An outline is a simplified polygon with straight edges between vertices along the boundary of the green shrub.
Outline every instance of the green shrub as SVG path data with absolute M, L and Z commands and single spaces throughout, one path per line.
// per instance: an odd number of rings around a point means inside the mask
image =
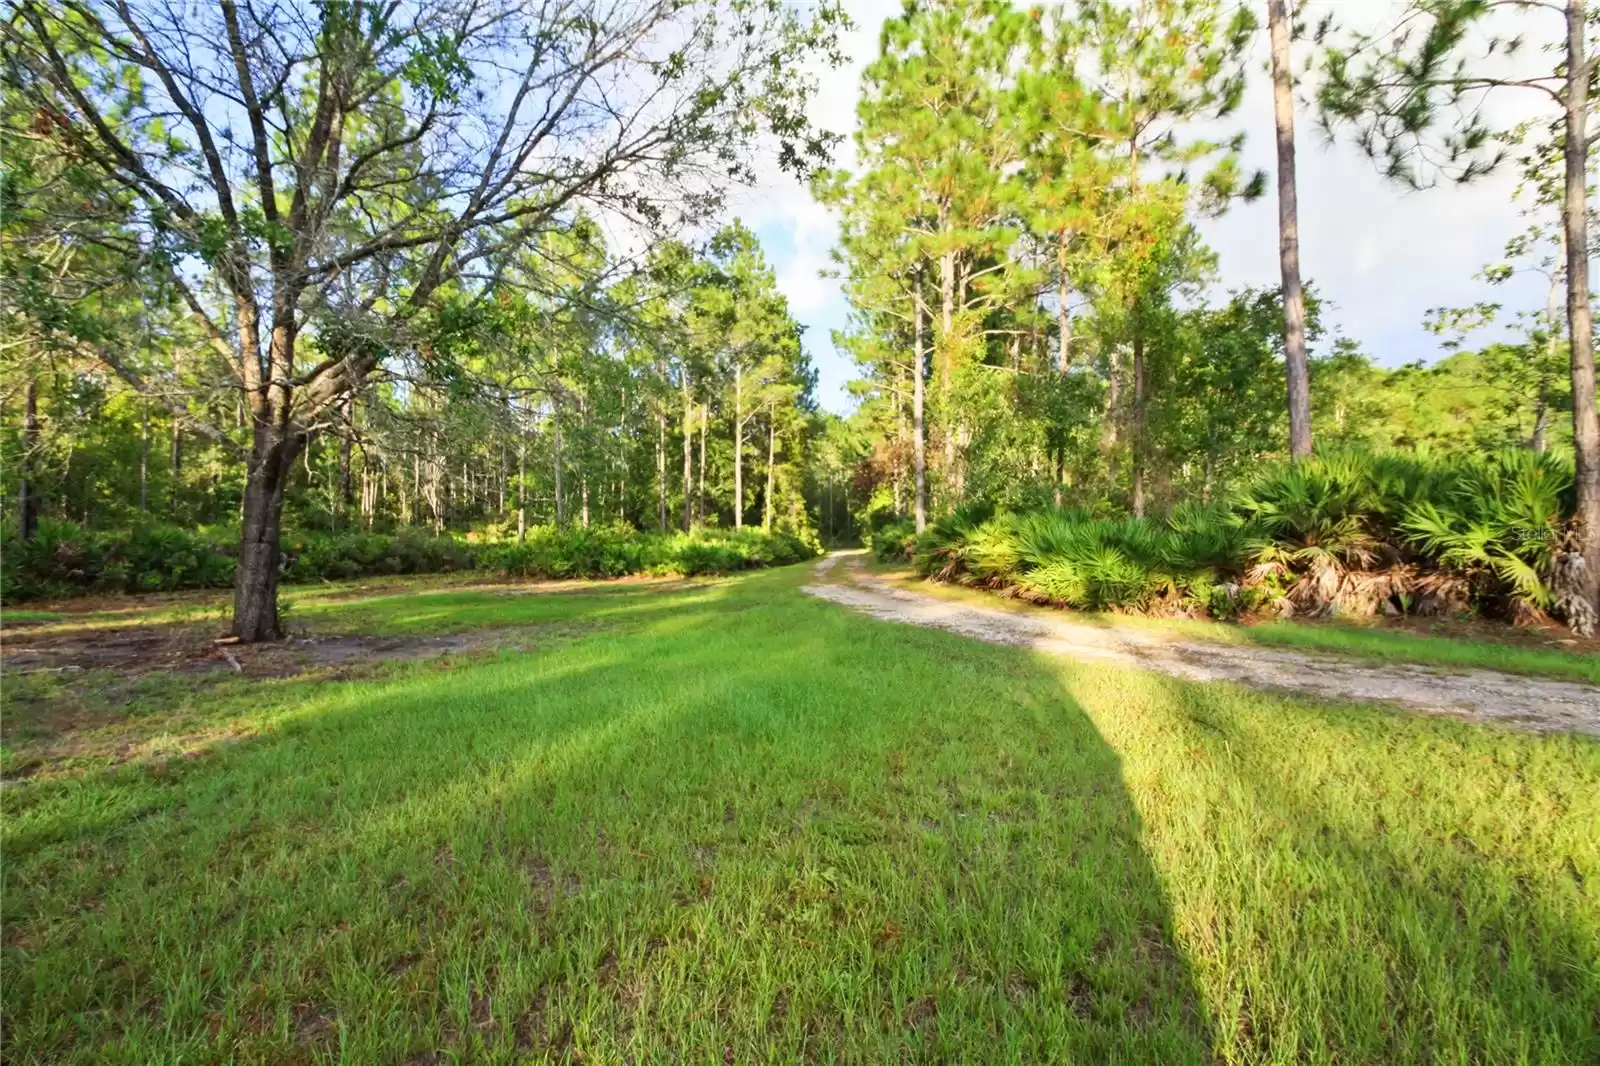
M 677 549 L 674 570 L 687 576 L 724 573 L 742 568 L 746 560 L 740 552 L 728 545 L 700 542 L 691 540 Z
M 93 589 L 103 577 L 106 565 L 103 539 L 69 522 L 41 517 L 33 540 L 24 542 L 13 530 L 8 529 L 0 556 L 0 592 L 8 603 L 35 598 L 64 596 Z M 120 581 L 126 569 L 121 567 L 116 576 Z
M 913 553 L 916 537 L 914 522 L 910 520 L 898 520 L 884 525 L 868 534 L 869 546 L 875 558 L 880 562 L 910 562 Z
M 1569 467 L 1547 454 L 1513 452 L 1464 462 L 1445 483 L 1434 485 L 1434 499 L 1423 499 L 1407 507 L 1399 524 L 1406 545 L 1443 570 L 1466 581 L 1471 597 L 1490 606 L 1502 602 L 1513 617 L 1551 607 L 1554 596 L 1551 588 L 1552 568 L 1569 510 L 1565 497 L 1573 481 Z
M 393 535 L 354 533 L 335 534 L 303 531 L 286 531 L 281 540 L 283 577 L 293 583 L 323 580 L 343 580 L 363 577 L 436 573 L 473 569 L 475 562 L 475 548 L 452 536 L 408 530 Z
M 1088 582 L 1081 570 L 1073 563 L 1065 559 L 1057 559 L 1021 575 L 1016 583 L 1028 598 L 1061 606 L 1082 608 L 1088 606 Z
M 695 575 L 718 573 L 792 563 L 815 555 L 815 549 L 797 536 L 784 532 L 702 530 L 691 533 L 653 534 L 639 533 L 626 526 L 612 525 L 587 529 L 544 526 L 529 529 L 523 541 L 487 546 L 482 553 L 486 565 L 510 576 L 539 579 L 616 577 L 636 573 Z
M 68 521 L 43 518 L 32 541 L 24 541 L 12 530 L 6 531 L 0 577 L 0 596 L 7 604 L 29 599 L 63 597 L 94 592 L 126 593 L 228 586 L 233 582 L 236 540 L 223 531 L 150 525 L 124 531 L 90 531 Z
M 993 507 L 985 503 L 972 503 L 957 508 L 954 512 L 931 523 L 915 539 L 912 563 L 919 574 L 946 579 L 958 575 L 965 569 L 965 552 L 971 535 L 993 516 Z
M 1258 551 L 1269 563 L 1310 568 L 1368 564 L 1380 546 L 1375 534 L 1383 499 L 1374 480 L 1372 463 L 1359 452 L 1270 467 L 1239 492 L 1234 507 L 1258 534 Z
M 1027 520 L 1013 515 L 1000 515 L 978 526 L 968 535 L 962 559 L 967 570 L 981 582 L 992 585 L 1011 584 L 1019 574 L 1023 565 L 1023 551 L 1017 527 Z
M 608 578 L 638 573 L 700 575 L 787 564 L 814 556 L 815 544 L 790 532 L 708 530 L 685 534 L 642 534 L 623 524 L 587 528 L 533 527 L 523 541 L 469 541 L 460 537 L 410 530 L 391 535 L 286 531 L 282 540 L 281 577 L 291 583 L 488 569 L 512 576 L 537 579 Z M 25 543 L 13 533 L 5 536 L 0 593 L 6 603 L 95 592 L 134 592 L 231 586 L 236 565 L 237 531 L 222 528 L 191 531 L 157 525 L 119 532 L 86 531 L 74 523 L 43 519 L 34 540 Z
M 1435 611 L 1470 602 L 1487 614 L 1528 617 L 1551 606 L 1553 560 L 1572 511 L 1571 463 L 1549 455 L 1522 451 L 1447 461 L 1420 456 L 1346 452 L 1264 467 L 1227 502 L 1179 504 L 1164 519 L 1106 518 L 1079 507 L 990 516 L 980 507 L 967 508 L 935 521 L 908 549 L 919 572 L 937 579 L 1016 589 L 1024 597 L 1061 606 L 1106 610 L 1173 611 L 1234 619 L 1278 603 L 1300 613 L 1371 613 L 1379 609 Z

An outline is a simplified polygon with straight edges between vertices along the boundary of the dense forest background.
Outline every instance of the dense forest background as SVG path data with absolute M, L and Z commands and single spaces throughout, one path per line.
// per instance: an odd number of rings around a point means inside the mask
M 803 118 L 818 70 L 835 61 L 842 10 L 725 0 L 600 11 L 575 21 L 504 1 L 490 29 L 469 3 L 401 17 L 362 5 L 330 5 L 313 20 L 219 4 L 198 39 L 182 5 L 16 7 L 5 38 L 0 444 L 6 539 L 54 543 L 160 524 L 241 542 L 235 593 L 246 637 L 273 634 L 280 537 L 409 532 L 522 542 L 533 528 L 763 529 L 812 545 L 854 543 L 901 519 L 923 526 L 970 504 L 1015 511 L 1064 506 L 1157 519 L 1181 504 L 1218 502 L 1277 463 L 1319 452 L 1394 451 L 1442 459 L 1526 450 L 1575 467 L 1580 510 L 1595 462 L 1573 436 L 1594 404 L 1572 400 L 1590 340 L 1571 326 L 1572 263 L 1587 263 L 1587 190 L 1580 187 L 1580 259 L 1572 259 L 1571 157 L 1558 111 L 1504 130 L 1448 118 L 1463 92 L 1521 84 L 1459 65 L 1480 24 L 1519 5 L 1417 4 L 1423 37 L 1301 25 L 1278 3 L 1265 13 L 1203 0 L 1097 0 L 1027 9 L 987 0 L 911 3 L 883 25 L 878 58 L 864 71 L 850 169 L 829 168 L 834 138 Z M 1522 181 L 1507 217 L 1523 228 L 1498 261 L 1479 265 L 1484 302 L 1426 311 L 1447 357 L 1398 368 L 1348 338 L 1286 249 L 1283 287 L 1226 292 L 1195 223 L 1268 191 L 1238 160 L 1244 137 L 1278 135 L 1282 241 L 1293 227 L 1293 117 L 1297 109 L 1363 145 L 1390 175 L 1422 185 L 1514 168 Z M 729 214 L 727 190 L 751 182 L 766 155 L 802 177 L 842 221 L 835 271 L 853 308 L 850 327 L 829 338 L 805 335 L 754 233 Z M 1251 43 L 1271 26 L 1281 108 L 1276 132 L 1236 124 Z M 852 412 L 819 410 L 813 353 L 830 343 L 857 363 Z M 1492 286 L 1518 274 L 1539 274 L 1550 294 L 1541 307 L 1501 307 Z M 1533 76 L 1559 103 L 1560 67 Z M 1289 70 L 1289 41 L 1310 61 Z
M 699 256 L 677 243 L 657 250 L 645 272 L 607 286 L 573 274 L 568 287 L 441 314 L 426 353 L 394 353 L 384 372 L 310 430 L 289 483 L 286 508 L 292 527 L 304 530 L 390 532 L 403 527 L 504 537 L 530 525 L 626 523 L 643 530 L 748 525 L 812 528 L 807 506 L 808 444 L 819 423 L 810 358 L 753 235 L 736 224 L 719 233 Z M 36 420 L 28 450 L 35 492 L 46 515 L 102 530 L 150 520 L 186 526 L 228 525 L 239 520 L 245 472 L 235 455 L 246 442 L 246 417 L 237 392 L 214 382 L 204 343 L 179 309 L 130 301 L 109 311 L 137 338 L 144 379 L 162 394 L 135 389 L 106 367 L 94 350 L 46 346 L 12 363 L 4 394 L 7 455 L 21 455 L 30 393 Z M 23 463 L 6 467 L 6 495 L 14 513 Z M 200 419 L 231 437 L 224 443 L 194 430 Z M 735 507 L 735 480 L 742 480 L 743 506 Z M 737 438 L 743 475 L 733 472 Z

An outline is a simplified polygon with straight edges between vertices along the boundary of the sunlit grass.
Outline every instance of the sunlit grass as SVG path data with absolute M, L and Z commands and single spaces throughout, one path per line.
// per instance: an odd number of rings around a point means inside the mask
M 317 632 L 363 632 L 389 635 L 450 632 L 486 627 L 537 625 L 579 619 L 609 624 L 676 610 L 703 607 L 717 594 L 713 591 L 737 579 L 650 582 L 572 582 L 555 593 L 538 584 L 504 586 L 493 590 L 454 590 L 390 593 L 362 599 L 324 599 L 295 601 L 288 614 L 289 626 Z
M 469 592 L 302 610 L 315 623 L 413 628 L 589 622 L 589 635 L 460 665 L 408 664 L 366 682 L 238 684 L 206 706 L 208 728 L 241 738 L 180 757 L 10 785 L 3 794 L 6 1060 L 24 1062 L 237 1062 L 588 1061 L 1589 1063 L 1600 1059 L 1600 907 L 1600 745 L 1093 667 L 865 618 L 795 591 L 805 574 L 793 569 L 683 589 L 548 598 Z
M 353 580 L 284 587 L 279 598 L 284 624 L 290 632 L 336 632 L 342 626 L 365 627 L 362 632 L 418 632 L 431 619 L 460 630 L 486 625 L 522 624 L 523 619 L 535 622 L 548 615 L 563 616 L 587 613 L 596 607 L 587 597 L 639 597 L 716 585 L 718 578 L 630 578 L 605 581 L 491 581 L 483 574 L 447 574 Z M 226 631 L 232 600 L 226 591 L 208 590 L 159 595 L 107 597 L 55 612 L 4 609 L 5 623 L 43 623 L 27 632 L 51 635 L 81 634 L 104 630 L 173 625 L 214 625 L 220 633 Z M 580 603 L 564 602 L 578 596 Z
M 0 608 L 0 625 L 37 623 L 58 620 L 61 616 L 57 613 L 38 610 L 29 610 L 10 608 Z

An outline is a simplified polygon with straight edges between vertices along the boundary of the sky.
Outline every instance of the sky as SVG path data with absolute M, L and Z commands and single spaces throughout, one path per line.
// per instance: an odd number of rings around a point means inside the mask
M 1296 115 L 1302 274 L 1332 306 L 1324 310 L 1324 323 L 1357 342 L 1383 366 L 1434 360 L 1447 354 L 1422 322 L 1429 308 L 1467 305 L 1483 300 L 1501 301 L 1508 310 L 1543 308 L 1545 293 L 1537 278 L 1521 278 L 1494 288 L 1472 276 L 1485 265 L 1499 260 L 1506 240 L 1525 227 L 1512 200 L 1514 175 L 1501 171 L 1473 184 L 1412 191 L 1379 175 L 1373 163 L 1351 143 L 1328 144 L 1303 109 Z M 818 371 L 818 399 L 824 408 L 843 414 L 853 405 L 845 384 L 856 374 L 851 359 L 834 348 L 830 334 L 845 325 L 849 308 L 835 280 L 822 277 L 837 236 L 836 220 L 798 181 L 774 171 L 734 200 L 734 211 L 758 233 L 795 317 L 806 326 L 806 343 Z M 1279 285 L 1272 101 L 1263 29 L 1243 104 L 1228 124 L 1247 133 L 1243 164 L 1269 173 L 1268 194 L 1253 203 L 1236 205 L 1221 219 L 1201 221 L 1199 228 L 1220 262 L 1216 298 L 1232 288 Z M 850 167 L 855 155 L 847 137 L 852 131 L 862 68 L 876 55 L 881 21 L 900 10 L 899 0 L 845 0 L 855 28 L 844 39 L 849 65 L 823 73 L 810 113 L 814 124 L 847 135 L 835 163 Z M 1376 25 L 1397 6 L 1384 0 L 1336 0 L 1339 15 L 1355 25 Z M 1521 107 L 1524 101 L 1513 99 L 1500 106 Z

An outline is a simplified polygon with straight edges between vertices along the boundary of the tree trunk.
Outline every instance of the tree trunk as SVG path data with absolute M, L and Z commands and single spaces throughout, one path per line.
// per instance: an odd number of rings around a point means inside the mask
M 1536 453 L 1544 453 L 1547 449 L 1547 438 L 1549 415 L 1549 402 L 1551 386 L 1550 371 L 1554 364 L 1560 341 L 1562 323 L 1561 290 L 1564 270 L 1552 270 L 1548 289 L 1546 315 L 1546 359 L 1536 379 L 1536 387 L 1534 424 L 1530 439 L 1530 449 Z M 1565 243 L 1563 238 L 1563 257 L 1565 253 Z
M 587 403 L 587 396 L 580 396 L 579 402 L 583 435 L 581 441 L 582 449 L 579 456 L 580 474 L 580 519 L 582 528 L 587 529 L 590 524 L 589 463 L 593 450 L 591 427 L 591 413 Z
M 617 433 L 611 444 L 606 460 L 607 475 L 616 474 L 615 483 L 609 475 L 600 482 L 596 492 L 597 509 L 602 515 L 608 511 L 604 505 L 604 489 L 615 486 L 615 508 L 618 522 L 626 522 L 626 448 L 623 437 L 627 411 L 627 393 L 625 383 L 619 394 Z
M 444 448 L 441 437 L 435 436 L 433 443 L 435 454 L 429 461 L 429 472 L 427 488 L 427 494 L 433 521 L 432 522 L 435 535 L 442 533 L 445 519 L 444 508 L 444 472 L 442 459 L 437 454 Z
M 1068 373 L 1070 366 L 1071 325 L 1068 310 L 1068 301 L 1070 293 L 1067 269 L 1068 247 L 1068 232 L 1064 227 L 1059 235 L 1058 256 L 1058 305 L 1057 318 L 1058 342 L 1057 373 L 1063 377 Z M 1054 469 L 1053 504 L 1058 508 L 1063 505 L 1064 449 L 1058 445 L 1053 449 Z
M 954 252 L 945 252 L 940 259 L 940 333 L 935 349 L 939 380 L 939 400 L 942 436 L 944 499 L 948 507 L 957 458 L 955 428 L 953 424 L 950 395 L 952 373 L 956 275 L 956 258 Z
M 1070 367 L 1070 320 L 1068 310 L 1069 286 L 1067 270 L 1068 244 L 1068 232 L 1064 227 L 1059 234 L 1058 257 L 1058 309 L 1057 313 L 1058 345 L 1057 369 L 1060 374 L 1065 375 Z
M 664 408 L 657 410 L 658 418 L 657 466 L 659 517 L 658 523 L 660 532 L 666 532 L 668 521 L 668 504 L 666 478 L 665 441 L 665 428 L 666 420 Z
M 1563 208 L 1567 274 L 1567 309 L 1572 386 L 1574 451 L 1576 462 L 1576 517 L 1580 550 L 1587 565 L 1584 593 L 1591 605 L 1596 605 L 1600 573 L 1600 415 L 1596 406 L 1596 381 L 1590 296 L 1586 193 L 1588 150 L 1586 125 L 1590 68 L 1584 41 L 1586 12 L 1584 0 L 1567 0 L 1568 29 L 1565 146 L 1565 198 Z
M 892 463 L 894 503 L 894 513 L 896 517 L 902 517 L 907 513 L 904 502 L 905 444 L 907 440 L 906 409 L 905 368 L 897 367 L 895 372 L 894 399 L 896 426 L 895 444 Z
M 947 402 L 951 379 L 952 339 L 954 324 L 955 282 L 955 253 L 946 251 L 940 258 L 940 288 L 941 316 L 939 385 L 941 402 Z
M 1137 517 L 1143 517 L 1145 513 L 1145 499 L 1144 484 L 1146 444 L 1145 437 L 1145 364 L 1144 341 L 1141 328 L 1136 326 L 1132 340 L 1133 356 L 1133 390 L 1130 426 L 1130 442 L 1132 473 L 1131 506 L 1133 514 Z
M 1120 363 L 1117 347 L 1111 346 L 1107 353 L 1107 384 L 1105 416 L 1100 437 L 1099 450 L 1103 457 L 1111 457 L 1113 472 L 1115 469 L 1115 457 L 1113 453 L 1118 441 L 1118 424 L 1121 402 Z
M 627 414 L 626 393 L 624 389 L 618 416 L 617 435 L 619 474 L 617 484 L 617 516 L 620 523 L 627 523 L 628 485 L 629 475 L 628 452 L 626 444 L 626 418 Z
M 1280 264 L 1284 318 L 1283 331 L 1286 361 L 1290 455 L 1295 460 L 1307 458 L 1313 453 L 1305 327 L 1305 305 L 1299 259 L 1297 196 L 1289 17 L 1284 0 L 1268 0 L 1276 138 Z
M 182 419 L 174 412 L 171 422 L 171 433 L 169 463 L 170 471 L 170 483 L 169 497 L 170 517 L 176 521 L 179 513 L 179 507 L 182 497 L 181 488 L 182 452 Z M 181 383 L 184 366 L 181 349 L 174 351 L 174 378 Z
M 37 379 L 30 376 L 25 387 L 24 400 L 24 416 L 20 447 L 20 473 L 18 504 L 20 534 L 23 540 L 33 540 L 36 534 L 40 508 L 40 502 L 37 483 L 37 460 L 36 453 L 38 446 Z
M 524 542 L 527 528 L 526 517 L 526 438 L 519 427 L 518 435 L 516 504 L 517 502 L 517 535 L 518 543 Z
M 169 463 L 171 480 L 170 497 L 170 505 L 172 509 L 172 516 L 176 519 L 181 498 L 182 440 L 181 420 L 174 415 L 172 422 Z
M 277 597 L 279 575 L 281 521 L 286 489 L 297 450 L 301 442 L 291 435 L 286 437 L 269 424 L 255 427 L 256 442 L 247 472 L 240 551 L 234 589 L 233 635 L 246 642 L 274 640 L 282 636 Z
M 420 496 L 421 462 L 420 451 L 413 454 L 411 489 L 408 499 L 405 519 L 407 526 L 415 526 L 417 518 L 420 513 Z M 404 476 L 402 471 L 402 482 Z
M 742 397 L 742 368 L 736 361 L 735 366 L 735 398 L 733 424 L 734 430 L 734 497 L 733 516 L 735 529 L 742 529 L 744 508 L 742 454 L 743 432 Z
M 683 526 L 686 533 L 693 527 L 692 459 L 693 426 L 690 396 L 689 374 L 686 367 L 682 376 L 683 420 L 682 433 L 683 437 L 682 448 L 683 512 Z
M 709 410 L 708 405 L 702 405 L 699 434 L 698 509 L 702 521 L 704 521 L 706 501 L 706 491 L 705 486 L 706 476 L 707 437 L 709 418 Z
M 139 497 L 139 510 L 141 515 L 145 515 L 148 511 L 149 462 L 150 444 L 148 399 L 141 401 L 141 439 Z
M 775 460 L 775 418 L 769 417 L 769 444 L 764 501 L 763 529 L 769 533 L 772 529 L 774 514 L 774 504 L 773 497 L 775 480 L 774 476 Z
M 342 525 L 348 523 L 348 516 L 354 501 L 353 464 L 355 402 L 353 396 L 348 404 L 345 418 L 340 428 L 339 475 L 340 479 L 339 510 Z
M 565 507 L 563 477 L 564 456 L 559 403 L 553 407 L 554 451 L 553 465 L 554 472 L 555 519 L 558 527 L 565 523 Z
M 927 502 L 925 402 L 926 357 L 924 339 L 924 302 L 919 278 L 914 304 L 913 401 L 914 520 L 916 533 L 925 531 L 927 520 Z

